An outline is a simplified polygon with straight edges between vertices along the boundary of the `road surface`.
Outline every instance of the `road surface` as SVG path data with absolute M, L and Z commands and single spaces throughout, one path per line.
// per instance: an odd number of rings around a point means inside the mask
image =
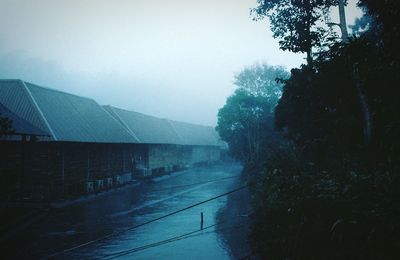
M 237 165 L 221 165 L 190 169 L 144 183 L 124 188 L 88 201 L 57 209 L 52 209 L 43 217 L 29 226 L 11 241 L 7 241 L 6 253 L 10 259 L 91 259 L 229 259 L 241 257 L 234 252 L 246 255 L 247 250 L 246 237 L 248 207 L 243 207 L 243 203 L 238 202 L 247 195 L 246 188 L 232 192 L 229 196 L 222 195 L 244 185 L 240 177 L 241 167 Z M 233 240 L 242 241 L 233 251 L 227 240 L 231 230 L 234 236 Z M 203 229 L 201 231 L 201 212 L 204 216 Z M 235 199 L 229 203 L 229 210 L 226 206 L 229 197 Z

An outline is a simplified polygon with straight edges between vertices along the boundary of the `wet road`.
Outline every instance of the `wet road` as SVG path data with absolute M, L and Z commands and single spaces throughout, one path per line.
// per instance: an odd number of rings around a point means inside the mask
M 50 256 L 55 259 L 212 259 L 229 259 L 234 258 L 223 234 L 230 230 L 234 230 L 235 237 L 242 233 L 237 239 L 245 242 L 246 234 L 246 220 L 245 216 L 248 212 L 248 208 L 244 207 L 233 211 L 225 209 L 227 202 L 228 196 L 223 196 L 201 204 L 196 204 L 243 186 L 240 176 L 241 166 L 225 166 L 199 168 L 183 171 L 142 184 L 124 188 L 106 195 L 100 196 L 96 199 L 60 209 L 51 210 L 41 221 L 30 226 L 23 235 L 14 240 L 9 249 L 14 246 L 17 250 L 11 252 L 11 258 L 21 259 L 42 258 Z M 232 193 L 237 201 L 246 194 L 246 188 Z M 200 230 L 200 215 L 202 211 L 204 216 L 203 230 Z

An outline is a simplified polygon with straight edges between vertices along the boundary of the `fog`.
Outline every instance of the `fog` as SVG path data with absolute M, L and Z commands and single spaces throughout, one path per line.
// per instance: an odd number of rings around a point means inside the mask
M 272 65 L 283 65 L 288 68 L 296 67 L 304 62 L 304 55 L 280 51 L 277 40 L 273 39 L 266 21 L 255 22 L 251 19 L 249 9 L 256 6 L 256 0 L 211 0 L 199 1 L 177 0 L 164 1 L 160 0 L 96 0 L 0 0 L 0 78 L 18 78 L 41 85 L 93 98 L 101 104 L 108 104 L 161 117 L 208 125 L 215 125 L 217 111 L 233 91 L 233 76 L 245 66 L 258 62 L 266 62 Z M 352 0 L 347 10 L 348 22 L 351 23 L 361 12 L 354 7 L 355 0 Z

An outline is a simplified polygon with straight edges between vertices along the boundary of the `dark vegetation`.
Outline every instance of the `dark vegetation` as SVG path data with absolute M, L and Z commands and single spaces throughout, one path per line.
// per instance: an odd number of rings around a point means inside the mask
M 11 120 L 8 118 L 1 115 L 1 112 L 0 114 L 0 138 L 6 134 L 7 134 L 13 131 L 12 124 Z
M 257 18 L 269 17 L 275 38 L 279 38 L 281 48 L 290 51 L 307 53 L 307 65 L 291 70 L 290 75 L 285 75 L 284 70 L 263 65 L 247 69 L 236 77 L 247 77 L 247 81 L 235 81 L 239 88 L 220 111 L 217 129 L 224 140 L 228 142 L 233 156 L 244 163 L 253 194 L 254 219 L 249 237 L 254 251 L 260 258 L 273 259 L 399 259 L 400 237 L 400 115 L 400 108 L 398 84 L 400 77 L 399 63 L 400 29 L 400 3 L 396 0 L 360 0 L 358 4 L 366 14 L 352 26 L 354 36 L 339 38 L 329 29 L 317 25 L 321 20 L 327 7 L 337 6 L 340 1 L 306 0 L 302 1 L 274 0 L 267 1 L 259 0 L 259 6 L 253 10 Z M 260 84 L 262 91 L 254 94 L 248 86 Z M 258 75 L 249 77 L 249 70 Z

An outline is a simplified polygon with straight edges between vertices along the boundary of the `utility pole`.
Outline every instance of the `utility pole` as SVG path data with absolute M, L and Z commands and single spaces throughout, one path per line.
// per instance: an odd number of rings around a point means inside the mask
M 340 21 L 339 25 L 341 32 L 341 37 L 343 42 L 347 42 L 348 40 L 348 35 L 346 19 L 345 14 L 345 0 L 338 0 L 339 11 L 339 15 Z

